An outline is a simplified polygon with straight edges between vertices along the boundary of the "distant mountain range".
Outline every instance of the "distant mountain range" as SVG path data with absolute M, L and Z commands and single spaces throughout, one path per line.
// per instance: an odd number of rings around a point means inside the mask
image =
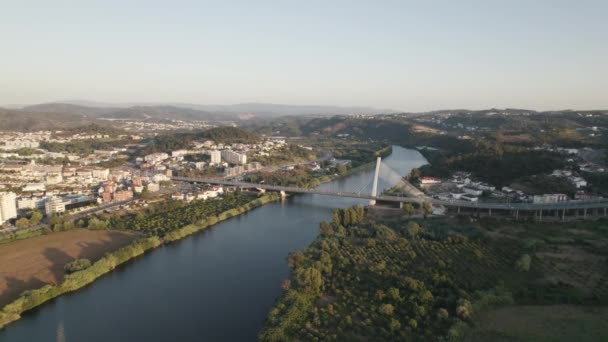
M 388 109 L 380 109 L 368 107 L 349 107 L 314 105 L 292 105 L 261 103 L 245 103 L 230 105 L 207 105 L 184 103 L 109 103 L 80 100 L 66 101 L 33 105 L 21 108 L 27 110 L 33 109 L 37 111 L 44 109 L 58 110 L 59 109 L 83 111 L 82 110 L 92 109 L 96 112 L 102 112 L 111 111 L 119 109 L 144 108 L 171 108 L 174 112 L 177 108 L 184 109 L 188 109 L 217 114 L 232 114 L 256 116 L 274 116 L 297 115 L 338 115 L 361 114 L 378 114 L 395 113 L 399 111 Z M 188 115 L 194 114 L 196 117 L 199 113 L 191 112 Z
M 257 103 L 247 103 L 231 105 L 203 105 L 183 103 L 127 103 L 117 104 L 87 101 L 65 101 L 24 106 L 17 108 L 13 106 L 0 108 L 0 130 L 31 130 L 67 128 L 94 123 L 109 122 L 105 120 L 137 120 L 159 122 L 170 120 L 225 122 L 239 122 L 250 121 L 254 119 L 272 119 L 282 116 L 301 116 L 328 117 L 338 115 L 363 114 L 369 115 L 399 113 L 393 110 L 362 107 L 349 107 L 306 105 L 292 105 Z M 418 115 L 447 113 L 494 114 L 498 113 L 505 114 L 540 113 L 549 114 L 570 112 L 570 110 L 546 112 L 522 109 L 492 109 L 471 111 L 464 109 L 442 110 L 423 113 L 406 113 L 410 115 Z
M 60 102 L 38 104 L 19 107 L 15 105 L 0 108 L 0 128 L 7 130 L 33 130 L 67 128 L 90 123 L 105 119 L 114 120 L 137 120 L 156 121 L 173 120 L 196 121 L 236 121 L 283 116 L 300 115 L 326 116 L 356 114 L 372 114 L 391 113 L 395 111 L 361 107 L 318 106 L 304 105 L 290 105 L 255 103 L 249 103 L 230 105 L 204 105 L 181 103 L 158 104 L 150 103 L 136 103 L 116 104 L 86 101 L 66 101 Z

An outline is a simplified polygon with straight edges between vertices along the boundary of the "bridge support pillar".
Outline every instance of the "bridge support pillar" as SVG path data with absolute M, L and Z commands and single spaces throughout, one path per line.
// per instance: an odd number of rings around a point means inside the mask
M 281 197 L 284 198 L 286 197 L 286 195 L 285 191 L 281 190 L 280 193 Z
M 515 212 L 515 219 L 518 220 L 519 209 L 518 211 L 518 208 Z
M 586 220 L 587 214 L 587 208 L 584 208 L 583 216 Z
M 607 209 L 608 208 L 604 207 L 604 216 L 607 216 Z
M 458 206 L 457 209 L 458 214 L 460 214 L 460 206 Z
M 399 208 L 402 209 L 403 209 L 404 202 L 403 204 L 403 202 L 399 202 Z
M 378 157 L 377 160 L 374 177 L 373 179 L 371 196 L 376 198 L 377 194 L 377 190 L 378 180 L 381 163 L 381 157 Z M 371 199 L 369 203 L 370 206 L 374 206 L 376 204 L 376 200 L 375 199 Z
M 491 217 L 492 213 L 492 212 L 491 208 L 488 209 L 489 217 Z
M 563 209 L 562 212 L 562 222 L 566 220 L 565 219 L 566 209 Z

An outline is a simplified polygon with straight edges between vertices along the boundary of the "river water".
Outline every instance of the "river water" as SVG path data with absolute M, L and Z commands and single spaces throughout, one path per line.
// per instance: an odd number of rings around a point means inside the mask
M 367 204 L 363 200 L 313 195 L 297 195 L 278 202 L 269 204 L 221 223 L 205 231 L 153 251 L 121 267 L 87 287 L 74 293 L 62 296 L 23 315 L 22 319 L 8 326 L 0 334 L 0 341 L 22 341 L 27 342 L 50 341 L 104 341 L 254 341 L 268 312 L 281 292 L 280 283 L 290 275 L 286 259 L 289 252 L 307 247 L 317 236 L 319 222 L 330 219 L 332 210 L 356 204 Z M 391 155 L 383 161 L 393 169 L 404 175 L 413 168 L 425 164 L 426 160 L 416 151 L 395 146 Z M 374 169 L 360 171 L 347 177 L 321 186 L 341 191 L 357 191 L 372 180 Z M 390 185 L 380 180 L 379 190 Z

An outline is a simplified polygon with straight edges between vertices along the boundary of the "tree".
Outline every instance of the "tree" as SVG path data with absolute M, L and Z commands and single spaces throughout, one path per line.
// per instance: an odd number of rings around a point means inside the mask
M 339 164 L 337 168 L 337 170 L 338 174 L 342 175 L 346 173 L 347 171 L 347 166 L 343 164 Z
M 380 313 L 390 316 L 391 315 L 394 313 L 394 306 L 390 304 L 382 304 L 379 309 Z
M 38 209 L 32 209 L 30 219 L 30 224 L 32 225 L 36 225 L 42 221 L 43 215 Z
M 415 209 L 413 205 L 410 203 L 405 203 L 403 206 L 403 210 L 406 215 L 410 216 L 414 214 L 415 213 Z
M 19 219 L 15 222 L 15 226 L 18 228 L 25 228 L 29 226 L 30 225 L 30 221 L 26 218 L 24 217 Z
M 305 259 L 304 253 L 301 251 L 296 251 L 291 253 L 290 253 L 288 257 L 288 264 L 291 269 L 296 269 L 300 267 L 303 263 Z
M 439 308 L 437 312 L 437 318 L 441 320 L 445 320 L 445 319 L 449 318 L 449 312 L 444 308 Z
M 432 203 L 426 201 L 422 203 L 422 206 L 423 212 L 425 216 L 428 215 L 432 214 L 433 210 L 433 208 Z
M 520 271 L 526 272 L 530 270 L 531 262 L 531 258 L 529 254 L 523 254 L 516 262 L 516 268 Z
M 320 231 L 322 236 L 324 237 L 328 237 L 332 235 L 333 233 L 333 228 L 331 224 L 325 221 L 322 221 L 320 224 Z
M 472 305 L 470 301 L 463 299 L 458 300 L 458 305 L 456 309 L 456 313 L 461 320 L 466 320 L 470 319 L 472 312 Z
M 332 220 L 333 224 L 337 226 L 341 226 L 343 221 L 341 213 L 341 210 L 337 209 L 333 211 L 332 216 Z
M 387 295 L 391 300 L 396 301 L 401 301 L 401 298 L 399 289 L 394 287 L 390 287 L 387 292 Z
M 91 266 L 91 262 L 89 259 L 83 258 L 81 259 L 77 259 L 73 261 L 67 263 L 64 267 L 64 271 L 67 273 L 71 273 L 79 271 L 87 268 Z
M 324 282 L 320 271 L 313 267 L 306 268 L 301 268 L 297 270 L 296 277 L 299 286 L 300 286 L 305 290 L 303 291 L 313 295 L 318 295 L 323 287 Z
M 389 327 L 392 332 L 398 331 L 401 327 L 401 325 L 399 321 L 395 319 L 391 319 L 391 321 Z
M 412 237 L 413 238 L 419 235 L 422 231 L 422 229 L 419 224 L 413 221 L 410 221 L 407 226 L 406 229 L 408 236 Z
M 410 181 L 414 181 L 419 179 L 421 175 L 420 169 L 416 168 L 413 168 L 408 176 L 408 178 Z

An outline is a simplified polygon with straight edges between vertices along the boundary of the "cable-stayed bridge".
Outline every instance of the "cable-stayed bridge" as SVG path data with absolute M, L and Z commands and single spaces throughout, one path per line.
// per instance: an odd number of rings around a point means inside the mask
M 584 210 L 583 216 L 587 217 L 587 209 L 596 210 L 602 209 L 605 217 L 607 213 L 608 199 L 602 199 L 582 201 L 568 201 L 553 203 L 515 203 L 493 202 L 473 202 L 461 200 L 440 200 L 429 197 L 404 180 L 400 174 L 384 163 L 378 157 L 373 178 L 359 188 L 347 191 L 334 189 L 329 186 L 323 185 L 317 188 L 307 188 L 259 183 L 253 183 L 215 178 L 205 178 L 171 177 L 174 181 L 215 184 L 245 188 L 254 188 L 287 193 L 302 193 L 362 199 L 368 199 L 370 205 L 375 205 L 377 201 L 420 204 L 427 201 L 435 206 L 441 206 L 456 209 L 460 212 L 461 208 L 466 209 L 487 210 L 491 216 L 492 210 L 515 212 L 516 218 L 520 211 L 534 211 L 538 217 L 542 217 L 544 211 L 548 211 L 564 218 L 566 214 L 576 210 L 577 216 L 580 210 Z M 391 186 L 399 183 L 408 195 L 402 194 L 397 196 L 378 194 L 378 185 L 379 179 Z

